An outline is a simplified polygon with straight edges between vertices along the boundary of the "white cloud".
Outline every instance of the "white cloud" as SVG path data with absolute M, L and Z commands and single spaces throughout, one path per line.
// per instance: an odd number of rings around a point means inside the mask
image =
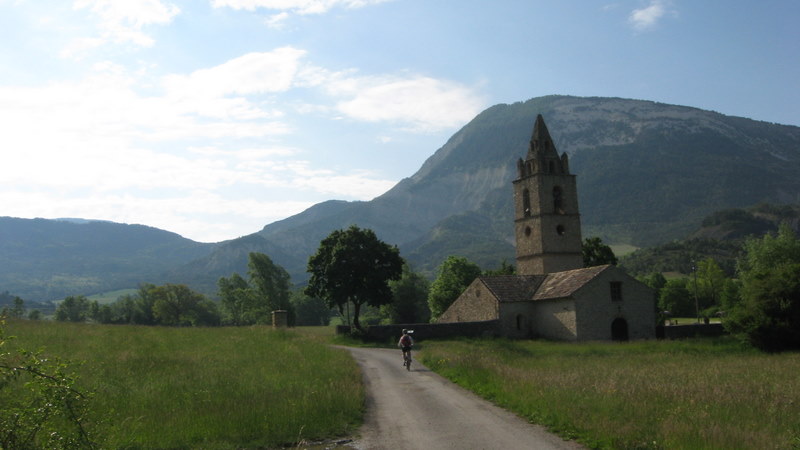
M 96 35 L 80 37 L 71 40 L 61 52 L 61 57 L 79 59 L 87 51 L 109 43 L 124 44 L 132 44 L 139 47 L 151 47 L 154 43 L 154 39 L 144 31 L 145 27 L 152 25 L 164 25 L 170 23 L 174 17 L 180 13 L 180 9 L 176 6 L 159 0 L 74 0 L 73 8 L 78 11 L 87 10 L 95 21 Z
M 285 22 L 289 19 L 289 14 L 285 12 L 281 12 L 281 13 L 269 16 L 265 21 L 266 25 L 270 28 L 277 29 L 283 29 L 285 26 Z
M 306 161 L 292 161 L 281 167 L 289 174 L 281 176 L 291 178 L 291 187 L 298 189 L 307 189 L 327 195 L 332 195 L 338 198 L 365 200 L 369 200 L 382 194 L 395 185 L 396 181 L 376 178 L 374 174 L 368 171 L 358 170 L 347 173 L 338 172 L 328 169 L 320 169 L 312 168 L 310 163 Z
M 338 103 L 336 108 L 348 117 L 371 122 L 392 121 L 403 123 L 413 130 L 421 132 L 435 131 L 460 125 L 473 118 L 485 105 L 485 101 L 471 89 L 458 83 L 421 76 L 411 76 L 406 78 L 390 77 L 377 77 L 349 78 L 337 80 L 328 86 L 332 94 L 349 98 Z
M 213 0 L 212 4 L 215 8 L 224 7 L 228 7 L 238 10 L 242 9 L 252 11 L 258 9 L 266 9 L 282 11 L 290 11 L 299 14 L 322 14 L 336 7 L 350 8 L 351 9 L 364 7 L 385 2 L 391 0 Z
M 631 25 L 638 31 L 644 31 L 655 27 L 662 18 L 668 14 L 674 14 L 674 12 L 670 11 L 666 2 L 662 0 L 651 0 L 649 5 L 640 9 L 636 9 L 630 13 L 628 20 Z
M 459 125 L 472 118 L 483 105 L 473 90 L 458 83 L 415 75 L 381 76 L 358 76 L 355 70 L 331 71 L 311 64 L 305 51 L 290 46 L 266 52 L 249 53 L 193 72 L 156 76 L 152 66 L 129 67 L 106 61 L 94 63 L 83 79 L 47 83 L 38 86 L 0 85 L 0 122 L 3 128 L 3 176 L 0 180 L 0 208 L 3 214 L 20 217 L 83 217 L 157 226 L 198 240 L 213 241 L 231 237 L 238 230 L 256 231 L 265 224 L 300 212 L 315 202 L 335 198 L 347 200 L 370 200 L 391 188 L 396 182 L 376 173 L 355 168 L 333 169 L 302 158 L 307 150 L 285 143 L 285 135 L 299 131 L 301 114 L 330 119 L 345 117 L 353 121 L 382 122 L 421 132 Z M 301 89 L 315 101 L 300 99 Z M 289 105 L 284 111 L 275 105 Z
M 209 97 L 218 97 L 228 94 L 238 94 L 243 95 L 282 92 L 291 88 L 298 72 L 301 60 L 307 52 L 291 47 L 282 47 L 269 52 L 248 53 L 211 68 L 198 70 L 188 75 L 173 75 L 165 78 L 165 85 L 170 95 L 176 95 L 188 97 L 198 96 Z
M 124 194 L 111 193 L 79 197 L 72 197 L 55 192 L 33 192 L 6 190 L 0 192 L 0 203 L 4 208 L 4 213 L 15 217 L 44 218 L 78 217 L 112 221 L 122 223 L 143 224 L 178 233 L 185 237 L 202 242 L 217 242 L 257 231 L 266 224 L 299 213 L 313 205 L 311 201 L 274 201 L 245 198 L 230 198 L 204 191 L 153 198 Z

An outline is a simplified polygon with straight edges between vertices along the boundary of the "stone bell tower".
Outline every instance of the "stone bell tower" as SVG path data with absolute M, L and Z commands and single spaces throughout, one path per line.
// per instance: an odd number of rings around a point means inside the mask
M 566 153 L 559 156 L 542 116 L 538 114 L 526 157 L 518 161 L 518 178 L 513 181 L 514 195 L 517 275 L 534 275 L 583 268 L 581 228 L 575 175 L 569 173 L 568 157 Z

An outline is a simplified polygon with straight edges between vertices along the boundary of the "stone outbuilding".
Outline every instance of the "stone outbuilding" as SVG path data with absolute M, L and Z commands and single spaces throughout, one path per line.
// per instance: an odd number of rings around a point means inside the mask
M 516 338 L 537 337 L 559 340 L 619 340 L 655 338 L 656 312 L 654 291 L 615 266 L 609 265 L 583 268 L 581 231 L 575 175 L 570 174 L 567 154 L 559 155 L 540 114 L 536 120 L 526 159 L 518 161 L 518 178 L 514 180 L 515 226 L 517 275 L 478 277 L 438 319 L 436 323 L 498 321 L 500 334 Z

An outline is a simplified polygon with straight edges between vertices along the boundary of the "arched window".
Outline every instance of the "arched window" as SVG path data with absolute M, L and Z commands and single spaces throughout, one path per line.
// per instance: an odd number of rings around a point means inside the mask
M 554 213 L 559 214 L 564 214 L 565 212 L 563 206 L 563 200 L 562 189 L 558 186 L 553 187 L 553 197 Z
M 528 190 L 529 189 L 524 189 L 522 194 L 523 198 L 522 200 L 523 202 L 523 216 L 526 217 L 530 217 L 531 213 L 530 198 L 530 194 Z

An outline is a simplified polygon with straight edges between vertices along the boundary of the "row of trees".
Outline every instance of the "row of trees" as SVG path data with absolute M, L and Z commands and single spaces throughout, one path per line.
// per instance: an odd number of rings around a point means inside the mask
M 168 284 L 160 286 L 149 284 L 142 284 L 136 294 L 123 296 L 114 303 L 102 305 L 84 296 L 70 296 L 59 303 L 55 313 L 55 319 L 59 321 L 82 322 L 89 320 L 107 324 L 131 324 L 181 326 L 212 326 L 221 324 L 220 314 L 217 304 L 184 285 L 178 284 Z
M 373 231 L 352 226 L 348 229 L 334 231 L 320 243 L 319 249 L 309 260 L 307 270 L 312 275 L 306 289 L 290 292 L 290 275 L 266 255 L 254 252 L 249 255 L 247 279 L 235 273 L 218 281 L 220 303 L 216 303 L 182 285 L 142 285 L 136 295 L 127 296 L 110 305 L 99 305 L 81 296 L 65 298 L 56 311 L 57 320 L 83 321 L 89 319 L 105 323 L 130 323 L 172 325 L 246 325 L 270 322 L 272 310 L 288 310 L 291 324 L 323 325 L 329 323 L 332 307 L 357 328 L 361 328 L 360 317 L 365 310 L 372 321 L 396 323 L 417 323 L 437 318 L 482 271 L 477 265 L 462 257 L 450 256 L 439 266 L 436 278 L 431 283 L 404 263 L 397 248 L 380 241 Z M 738 263 L 735 277 L 728 277 L 712 257 L 699 261 L 690 276 L 667 280 L 660 272 L 640 279 L 657 291 L 659 310 L 675 316 L 725 316 L 725 327 L 757 347 L 767 349 L 800 348 L 800 243 L 791 228 L 783 225 L 777 234 L 746 240 L 744 255 Z M 617 262 L 613 252 L 598 238 L 587 238 L 583 244 L 584 265 L 589 266 Z M 485 274 L 513 274 L 514 267 L 505 263 L 501 267 Z M 14 304 L 14 314 L 24 311 L 21 304 Z
M 657 291 L 659 310 L 680 317 L 693 316 L 702 317 L 721 316 L 726 329 L 743 340 L 761 349 L 772 351 L 800 348 L 800 241 L 791 228 L 785 224 L 780 226 L 778 233 L 745 239 L 743 256 L 737 260 L 735 276 L 729 278 L 712 257 L 697 263 L 691 276 L 667 280 L 661 273 L 654 273 L 640 279 Z
M 159 286 L 144 283 L 136 294 L 124 296 L 114 303 L 102 305 L 83 296 L 70 296 L 57 305 L 55 320 L 80 322 L 91 320 L 101 323 L 186 326 L 245 325 L 270 323 L 273 310 L 287 310 L 290 325 L 328 325 L 334 307 L 347 323 L 361 329 L 360 317 L 365 310 L 371 323 L 418 323 L 437 318 L 478 275 L 514 274 L 514 266 L 505 262 L 496 270 L 484 272 L 474 263 L 463 257 L 450 256 L 439 266 L 435 280 L 431 283 L 421 274 L 413 271 L 400 256 L 398 249 L 379 240 L 373 231 L 353 226 L 345 230 L 336 230 L 322 241 L 316 254 L 309 258 L 308 267 L 311 278 L 307 288 L 290 292 L 290 275 L 263 253 L 249 253 L 247 279 L 237 273 L 218 279 L 218 304 L 184 285 L 170 284 Z M 593 263 L 616 262 L 610 249 L 596 238 L 585 240 L 584 259 Z

